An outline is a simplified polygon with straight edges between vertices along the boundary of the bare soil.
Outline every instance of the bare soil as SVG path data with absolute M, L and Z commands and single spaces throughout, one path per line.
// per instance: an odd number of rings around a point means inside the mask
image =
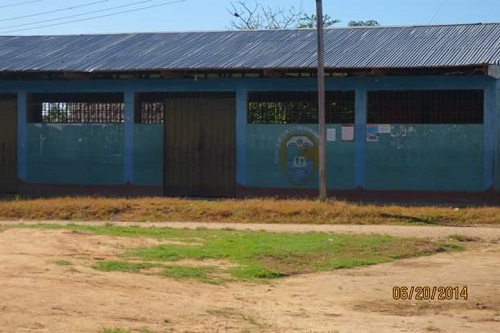
M 212 285 L 186 280 L 180 281 L 152 275 L 97 271 L 89 267 L 92 262 L 116 257 L 126 249 L 154 245 L 159 241 L 142 238 L 108 237 L 64 230 L 13 229 L 0 232 L 0 333 L 27 332 L 46 333 L 87 332 L 100 332 L 105 328 L 120 328 L 138 332 L 371 332 L 500 332 L 500 247 L 497 228 L 491 228 L 481 241 L 467 243 L 467 251 L 453 254 L 445 253 L 362 268 L 296 276 L 267 283 L 232 283 L 224 285 Z M 392 299 L 392 286 L 457 286 L 468 286 L 470 299 L 447 301 L 396 301 Z M 458 234 L 481 237 L 481 229 L 469 228 L 458 231 L 451 227 L 446 233 L 442 230 L 433 236 L 428 230 L 427 237 Z M 413 229 L 407 228 L 407 236 L 422 235 Z M 56 263 L 69 262 L 67 266 Z

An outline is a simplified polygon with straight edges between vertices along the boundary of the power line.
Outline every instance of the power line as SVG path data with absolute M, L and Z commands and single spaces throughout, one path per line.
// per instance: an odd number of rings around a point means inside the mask
M 10 21 L 39 16 L 65 11 L 67 11 L 79 8 L 87 7 L 106 2 L 108 2 L 111 0 L 101 0 L 99 1 L 98 1 L 82 5 L 75 6 L 57 9 L 55 10 L 47 11 L 33 14 L 14 17 L 4 19 L 0 19 L 0 22 Z
M 22 31 L 33 30 L 41 28 L 56 26 L 73 23 L 87 21 L 102 18 L 133 12 L 149 9 L 155 8 L 172 4 L 184 2 L 188 0 L 175 0 L 177 1 L 172 1 L 165 3 L 144 7 L 123 11 L 93 17 L 75 20 L 57 23 L 46 25 L 29 28 L 20 29 L 5 31 L 1 33 L 8 33 Z M 122 8 L 123 6 L 119 7 Z M 150 1 L 145 1 L 148 2 Z
M 146 3 L 152 2 L 154 0 L 141 0 L 143 1 L 138 1 L 131 3 L 119 6 L 111 7 L 103 9 L 92 11 L 71 15 L 50 19 L 21 24 L 13 25 L 5 27 L 0 27 L 0 30 L 10 29 L 19 27 L 30 26 L 39 24 L 44 23 L 58 21 L 66 19 L 71 18 L 79 17 L 89 15 L 113 10 L 122 8 L 134 6 Z
M 437 10 L 431 19 L 428 24 L 431 24 L 437 16 L 442 10 L 446 4 L 447 4 L 448 0 L 444 0 L 442 4 Z
M 21 3 L 13 4 L 6 5 L 0 6 L 0 8 L 7 8 L 20 6 L 30 4 L 40 2 L 44 0 L 33 0 L 31 1 L 26 1 Z

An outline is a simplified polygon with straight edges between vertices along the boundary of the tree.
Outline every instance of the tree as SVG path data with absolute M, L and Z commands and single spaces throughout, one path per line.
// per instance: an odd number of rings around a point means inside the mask
M 257 2 L 249 6 L 245 0 L 239 0 L 241 1 L 231 2 L 232 8 L 228 10 L 235 18 L 230 24 L 232 29 L 233 28 L 240 30 L 271 29 L 279 29 L 294 28 L 299 25 L 302 12 L 292 7 L 286 10 L 279 8 L 275 8 L 267 7 Z
M 315 28 L 317 25 L 316 15 L 313 14 L 309 15 L 300 10 L 296 10 L 293 6 L 287 9 L 277 8 L 273 8 L 269 6 L 265 6 L 255 0 L 252 6 L 247 0 L 238 0 L 231 3 L 231 8 L 227 11 L 234 17 L 230 24 L 230 28 L 241 30 L 270 29 L 305 28 Z M 374 20 L 369 20 L 365 21 L 349 21 L 348 27 L 367 26 L 379 26 L 380 24 Z M 334 19 L 328 15 L 324 15 L 323 21 L 326 28 L 331 27 L 340 22 L 340 20 Z
M 375 20 L 359 21 L 354 21 L 352 20 L 348 22 L 348 26 L 351 27 L 370 26 L 380 26 L 380 24 L 379 22 Z
M 317 16 L 313 14 L 311 15 L 303 14 L 299 21 L 300 21 L 298 26 L 296 27 L 299 28 L 315 28 L 317 25 Z M 327 13 L 323 18 L 324 27 L 327 28 L 332 26 L 335 24 L 340 22 L 340 20 L 334 19 L 332 19 Z

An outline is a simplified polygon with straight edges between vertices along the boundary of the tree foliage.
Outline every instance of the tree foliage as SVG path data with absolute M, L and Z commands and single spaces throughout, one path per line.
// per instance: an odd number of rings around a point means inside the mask
M 279 7 L 275 8 L 269 6 L 265 6 L 258 2 L 251 5 L 245 0 L 231 2 L 231 8 L 227 10 L 235 18 L 230 22 L 230 27 L 235 29 L 242 30 L 269 29 L 305 28 L 315 28 L 317 25 L 316 15 L 313 14 L 309 15 L 300 10 L 295 9 L 293 6 L 287 9 L 283 9 Z M 333 19 L 328 15 L 324 15 L 323 21 L 325 27 L 330 27 L 339 22 L 339 20 Z
M 232 2 L 231 3 L 232 8 L 228 10 L 234 17 L 233 21 L 230 24 L 231 28 L 242 30 L 269 29 L 281 29 L 294 28 L 298 26 L 302 12 L 292 7 L 288 9 L 276 8 L 269 7 L 256 2 L 252 5 L 250 5 L 244 0 Z
M 350 27 L 369 26 L 380 26 L 380 24 L 379 22 L 375 20 L 359 21 L 354 21 L 352 20 L 348 22 L 348 26 Z
M 309 15 L 307 14 L 303 14 L 297 27 L 298 28 L 315 28 L 317 25 L 317 16 L 313 14 Z M 325 28 L 331 27 L 336 24 L 340 22 L 340 20 L 334 19 L 333 19 L 327 14 L 323 16 L 323 23 Z
M 304 13 L 302 9 L 298 10 L 292 6 L 287 9 L 262 5 L 261 3 L 256 1 L 251 4 L 246 0 L 231 1 L 231 8 L 227 11 L 234 17 L 230 24 L 230 28 L 240 30 L 253 30 L 303 28 L 315 28 L 317 25 L 317 15 Z M 369 20 L 365 21 L 349 21 L 348 27 L 367 26 L 379 26 L 380 24 L 375 20 Z M 334 19 L 327 14 L 323 16 L 324 27 L 331 27 L 340 22 L 340 20 Z

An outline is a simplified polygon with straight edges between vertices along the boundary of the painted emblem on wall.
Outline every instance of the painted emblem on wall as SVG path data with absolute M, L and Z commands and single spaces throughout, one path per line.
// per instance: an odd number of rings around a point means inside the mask
M 288 129 L 281 134 L 278 140 L 275 151 L 275 163 L 280 165 L 283 172 L 289 181 L 296 185 L 305 185 L 315 176 L 318 170 L 318 162 L 319 158 L 318 145 L 318 140 L 319 136 L 317 132 L 307 127 L 297 126 Z

